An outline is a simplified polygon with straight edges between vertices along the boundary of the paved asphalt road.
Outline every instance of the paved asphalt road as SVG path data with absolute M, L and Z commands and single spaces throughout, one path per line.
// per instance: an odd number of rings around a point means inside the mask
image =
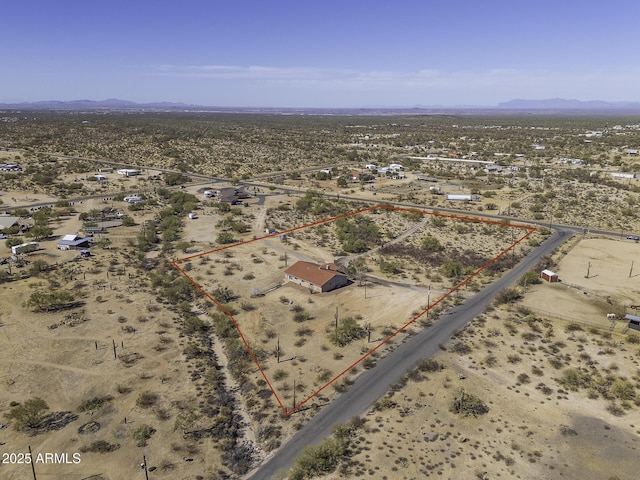
M 483 312 L 499 291 L 514 284 L 527 271 L 533 268 L 542 256 L 549 254 L 571 235 L 580 230 L 569 228 L 559 228 L 556 233 L 539 247 L 532 251 L 517 265 L 502 277 L 463 303 L 453 308 L 438 321 L 431 326 L 408 338 L 394 350 L 378 361 L 374 368 L 365 371 L 354 383 L 349 390 L 319 412 L 280 449 L 247 477 L 251 480 L 273 479 L 277 472 L 290 468 L 297 456 L 305 446 L 318 443 L 331 434 L 333 426 L 347 421 L 356 415 L 362 414 L 389 390 L 392 385 L 420 360 L 431 357 L 438 353 L 440 344 L 446 344 L 455 332 L 462 329 L 469 322 Z

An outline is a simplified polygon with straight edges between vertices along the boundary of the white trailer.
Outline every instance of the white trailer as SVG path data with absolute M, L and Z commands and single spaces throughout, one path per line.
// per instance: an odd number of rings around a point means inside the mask
M 27 242 L 29 243 L 25 243 L 17 245 L 11 247 L 12 254 L 15 255 L 32 252 L 33 251 L 37 250 L 39 246 L 39 243 L 35 242 Z

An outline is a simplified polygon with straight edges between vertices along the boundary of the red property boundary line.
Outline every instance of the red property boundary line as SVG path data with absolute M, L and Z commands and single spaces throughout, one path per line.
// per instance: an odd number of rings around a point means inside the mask
M 313 398 L 398 335 L 432 309 L 510 251 L 532 234 L 538 228 L 531 226 L 513 224 L 509 222 L 472 217 L 453 214 L 445 214 L 416 209 L 379 205 L 332 217 L 301 226 L 241 242 L 228 245 L 175 260 L 171 263 L 183 276 L 191 282 L 200 293 L 215 305 L 226 315 L 230 318 L 244 345 L 273 394 L 285 415 L 288 416 L 298 410 Z M 237 321 L 231 312 L 206 291 L 182 268 L 180 264 L 199 257 L 289 233 L 375 210 L 395 211 L 443 217 L 476 223 L 484 223 L 525 230 L 526 233 L 497 255 L 491 259 L 431 304 L 423 311 L 410 320 L 338 374 L 332 379 L 305 398 L 291 409 L 287 410 L 246 339 Z

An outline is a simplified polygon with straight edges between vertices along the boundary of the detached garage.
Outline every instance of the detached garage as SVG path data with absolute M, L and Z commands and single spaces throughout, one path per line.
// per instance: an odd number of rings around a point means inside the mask
M 551 283 L 554 283 L 559 281 L 558 275 L 554 272 L 546 269 L 542 271 L 540 275 L 541 279 Z

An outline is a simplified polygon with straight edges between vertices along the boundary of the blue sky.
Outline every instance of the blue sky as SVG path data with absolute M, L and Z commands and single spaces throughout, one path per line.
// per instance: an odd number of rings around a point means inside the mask
M 499 0 L 471 1 L 455 0 L 337 1 L 199 0 L 59 1 L 22 0 L 8 3 L 1 8 L 0 77 L 0 102 L 116 98 L 141 102 L 164 101 L 223 106 L 342 107 L 438 105 L 492 105 L 515 98 L 537 99 L 559 97 L 585 100 L 640 101 L 640 4 L 635 0 L 620 0 L 616 2 L 564 0 L 526 2 Z

